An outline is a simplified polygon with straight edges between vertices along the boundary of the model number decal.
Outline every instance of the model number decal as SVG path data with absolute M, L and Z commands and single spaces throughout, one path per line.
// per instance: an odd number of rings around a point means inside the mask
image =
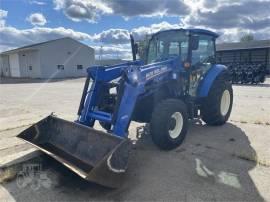
M 164 67 L 161 67 L 150 72 L 146 73 L 146 80 L 148 80 L 156 76 L 168 71 L 168 67 L 166 66 L 162 66 Z

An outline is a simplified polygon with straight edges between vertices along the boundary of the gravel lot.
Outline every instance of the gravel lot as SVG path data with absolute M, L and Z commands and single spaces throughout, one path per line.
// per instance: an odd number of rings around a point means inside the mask
M 234 104 L 232 114 L 228 123 L 220 127 L 209 127 L 203 124 L 191 123 L 186 140 L 182 146 L 173 151 L 167 152 L 161 151 L 156 148 L 147 134 L 137 139 L 136 134 L 137 123 L 132 123 L 130 130 L 130 136 L 135 142 L 131 154 L 129 168 L 124 185 L 119 190 L 108 189 L 82 180 L 54 161 L 49 159 L 42 169 L 42 173 L 46 176 L 47 183 L 43 184 L 38 181 L 33 182 L 24 187 L 18 186 L 17 179 L 0 185 L 0 201 L 46 201 L 50 200 L 67 201 L 111 200 L 120 201 L 241 201 L 270 201 L 269 188 L 270 184 L 270 80 L 269 77 L 265 83 L 257 86 L 248 86 L 234 85 Z M 84 79 L 71 79 L 45 83 L 38 81 L 22 83 L 3 80 L 0 86 L 0 152 L 7 155 L 11 152 L 16 152 L 17 145 L 15 135 L 22 130 L 25 126 L 37 121 L 53 112 L 60 117 L 70 120 L 76 119 L 76 114 L 83 87 Z

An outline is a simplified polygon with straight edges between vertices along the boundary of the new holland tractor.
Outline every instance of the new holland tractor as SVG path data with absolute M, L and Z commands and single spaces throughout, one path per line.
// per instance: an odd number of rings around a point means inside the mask
M 233 100 L 233 91 L 229 78 L 229 74 L 226 66 L 215 63 L 215 41 L 218 35 L 210 31 L 201 29 L 171 29 L 173 30 L 161 31 L 152 35 L 147 46 L 145 60 L 136 60 L 137 45 L 131 35 L 131 42 L 133 61 L 113 66 L 94 66 L 87 69 L 87 75 L 78 112 L 78 119 L 73 122 L 67 121 L 51 115 L 35 124 L 17 136 L 36 147 L 63 164 L 84 179 L 111 187 L 119 186 L 127 168 L 130 144 L 128 137 L 128 130 L 131 120 L 148 124 L 153 142 L 162 150 L 170 150 L 179 146 L 184 140 L 188 130 L 189 120 L 196 119 L 202 119 L 206 124 L 215 126 L 224 124 L 230 116 Z M 92 127 L 97 120 L 107 132 L 98 131 Z

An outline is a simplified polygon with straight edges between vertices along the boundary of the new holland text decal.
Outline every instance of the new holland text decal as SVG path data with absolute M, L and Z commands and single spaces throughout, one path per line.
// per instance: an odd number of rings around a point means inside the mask
M 164 73 L 168 71 L 168 67 L 167 66 L 163 66 L 150 72 L 146 73 L 146 80 L 148 80 L 156 76 Z

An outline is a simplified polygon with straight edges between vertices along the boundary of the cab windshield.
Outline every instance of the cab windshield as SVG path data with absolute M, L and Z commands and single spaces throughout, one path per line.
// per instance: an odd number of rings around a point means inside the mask
M 165 60 L 170 58 L 173 57 L 180 57 L 181 61 L 182 61 L 186 60 L 188 53 L 188 39 L 189 37 L 186 31 L 166 31 L 156 35 L 150 40 L 149 45 L 147 61 L 147 64 Z

